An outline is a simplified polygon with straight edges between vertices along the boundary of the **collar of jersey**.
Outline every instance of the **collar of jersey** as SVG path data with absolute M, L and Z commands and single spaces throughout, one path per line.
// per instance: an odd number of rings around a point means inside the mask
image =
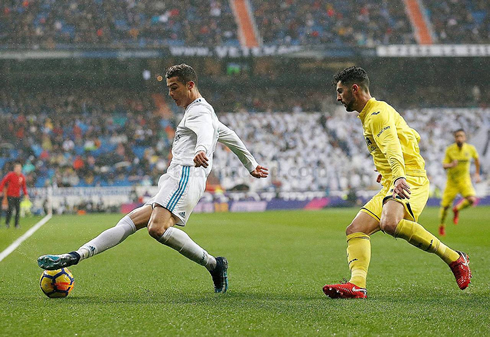
M 187 106 L 186 110 L 188 110 L 191 106 L 192 105 L 196 103 L 205 102 L 205 99 L 203 97 L 199 97 L 197 98 Z
M 365 106 L 359 114 L 358 117 L 362 121 L 364 121 L 364 119 L 367 113 L 371 108 L 372 104 L 377 100 L 373 97 L 370 99 L 369 99 Z

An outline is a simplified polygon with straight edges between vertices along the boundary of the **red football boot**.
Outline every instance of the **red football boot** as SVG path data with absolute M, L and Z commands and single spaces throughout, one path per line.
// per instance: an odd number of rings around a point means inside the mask
M 458 259 L 450 264 L 449 265 L 456 279 L 456 281 L 460 289 L 462 290 L 466 289 L 471 282 L 471 278 L 472 276 L 471 271 L 469 267 L 469 257 L 465 252 L 456 251 L 460 256 Z
M 328 284 L 323 287 L 323 291 L 325 295 L 331 298 L 343 298 L 347 299 L 354 298 L 358 298 L 360 299 L 367 298 L 367 291 L 365 288 L 361 288 L 349 282 L 344 283 L 329 285 Z

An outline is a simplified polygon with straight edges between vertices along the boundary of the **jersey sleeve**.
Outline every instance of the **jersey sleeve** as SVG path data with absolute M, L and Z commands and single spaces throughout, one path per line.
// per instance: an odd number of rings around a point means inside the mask
M 399 178 L 405 177 L 405 165 L 400 141 L 397 134 L 396 124 L 392 115 L 389 110 L 383 109 L 378 114 L 370 116 L 370 124 L 373 137 L 378 147 L 386 158 L 390 166 L 392 174 L 392 180 L 394 181 Z
M 256 169 L 258 163 L 235 132 L 220 122 L 219 123 L 218 129 L 219 135 L 218 141 L 228 147 L 239 159 L 246 169 L 250 172 Z
M 212 119 L 210 115 L 207 111 L 201 111 L 198 109 L 190 109 L 187 113 L 187 118 L 185 122 L 185 126 L 194 132 L 197 136 L 197 140 L 195 150 L 195 154 L 203 150 L 207 155 L 211 154 L 213 143 L 213 137 L 214 131 Z

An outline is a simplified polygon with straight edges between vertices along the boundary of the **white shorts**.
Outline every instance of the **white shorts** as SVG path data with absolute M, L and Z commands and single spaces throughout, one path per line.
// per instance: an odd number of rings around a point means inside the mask
M 158 193 L 145 203 L 154 207 L 155 203 L 170 211 L 177 219 L 177 225 L 185 226 L 186 223 L 194 208 L 202 196 L 205 189 L 207 176 L 204 168 L 198 167 L 175 165 L 171 165 L 165 174 L 160 177 L 158 184 Z

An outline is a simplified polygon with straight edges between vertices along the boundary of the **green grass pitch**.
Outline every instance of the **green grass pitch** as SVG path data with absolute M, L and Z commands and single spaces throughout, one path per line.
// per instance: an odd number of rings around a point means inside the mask
M 329 209 L 321 211 L 292 211 L 253 213 L 194 214 L 185 229 L 193 239 L 214 255 L 222 255 L 228 257 L 230 286 L 227 294 L 214 294 L 211 279 L 206 270 L 152 239 L 145 230 L 141 230 L 116 247 L 70 268 L 76 280 L 73 292 L 67 299 L 48 299 L 39 288 L 40 270 L 35 261 L 40 254 L 70 252 L 119 220 L 120 215 L 55 216 L 17 249 L 0 263 L 0 336 L 49 336 L 53 335 L 78 336 L 192 336 L 213 335 L 236 336 L 330 336 L 398 335 L 403 336 L 475 336 L 490 335 L 490 207 L 477 207 L 461 212 L 459 226 L 448 223 L 445 244 L 470 254 L 473 275 L 472 284 L 464 291 L 459 290 L 450 270 L 437 256 L 420 251 L 404 241 L 377 232 L 372 238 L 372 257 L 368 280 L 368 300 L 332 300 L 322 294 L 322 286 L 349 276 L 346 260 L 345 228 L 357 213 L 357 209 Z M 0 228 L 0 252 L 40 218 L 22 219 L 22 230 Z M 419 221 L 433 233 L 437 230 L 437 208 L 427 208 Z

